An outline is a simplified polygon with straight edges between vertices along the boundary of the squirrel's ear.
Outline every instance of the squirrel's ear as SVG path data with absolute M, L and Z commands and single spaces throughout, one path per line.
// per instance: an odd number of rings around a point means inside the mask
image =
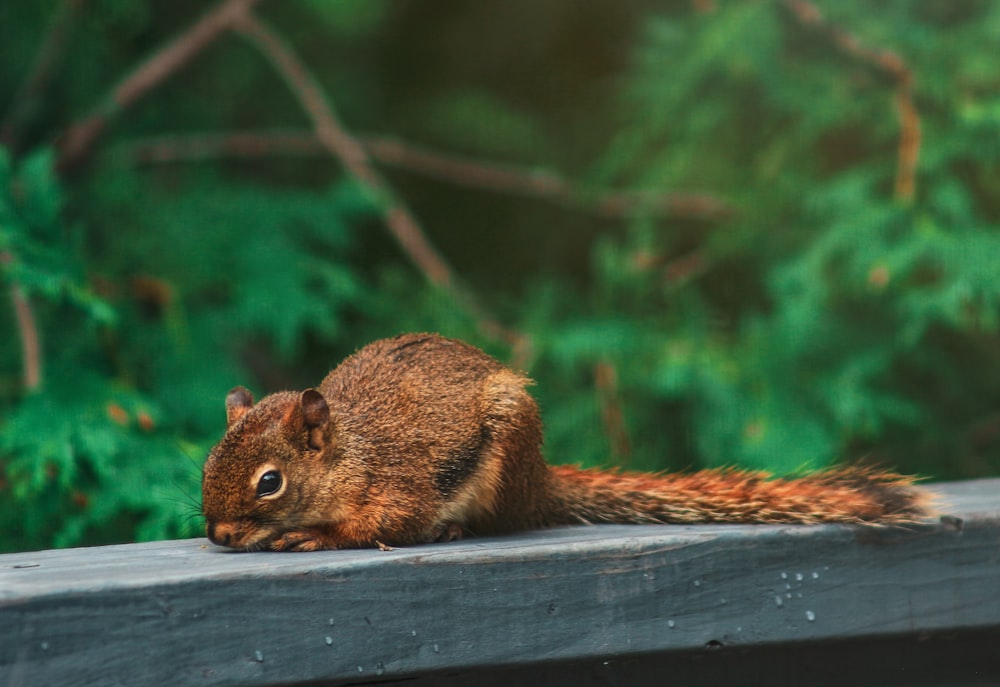
M 316 389 L 307 389 L 301 393 L 299 403 L 303 420 L 309 436 L 309 444 L 312 449 L 321 450 L 327 442 L 327 434 L 326 430 L 330 421 L 330 409 L 324 397 Z
M 249 390 L 242 386 L 237 386 L 228 393 L 225 404 L 226 405 L 227 427 L 231 426 L 244 415 L 253 406 L 253 395 Z

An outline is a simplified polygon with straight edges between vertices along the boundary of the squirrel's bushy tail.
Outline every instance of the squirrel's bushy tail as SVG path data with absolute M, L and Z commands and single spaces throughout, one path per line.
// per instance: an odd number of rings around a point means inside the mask
M 648 474 L 589 470 L 566 466 L 550 467 L 552 479 L 551 505 L 557 524 L 590 523 L 819 523 L 825 522 L 891 524 L 914 522 L 928 514 L 930 497 L 927 492 L 915 486 L 913 478 L 868 467 L 840 467 L 797 478 L 772 478 L 766 473 L 733 469 L 704 470 L 687 474 Z

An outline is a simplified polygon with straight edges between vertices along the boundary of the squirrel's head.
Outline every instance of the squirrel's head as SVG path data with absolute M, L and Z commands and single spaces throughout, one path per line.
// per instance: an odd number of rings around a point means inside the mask
M 214 543 L 235 549 L 252 550 L 264 548 L 281 534 L 304 524 L 306 504 L 314 502 L 312 491 L 317 485 L 309 476 L 322 469 L 323 453 L 332 449 L 333 435 L 329 407 L 323 396 L 313 388 L 298 392 L 282 392 L 270 395 L 254 405 L 252 394 L 244 387 L 235 387 L 226 398 L 227 429 L 223 438 L 211 451 L 204 466 L 202 484 L 202 508 L 206 521 L 208 538 Z

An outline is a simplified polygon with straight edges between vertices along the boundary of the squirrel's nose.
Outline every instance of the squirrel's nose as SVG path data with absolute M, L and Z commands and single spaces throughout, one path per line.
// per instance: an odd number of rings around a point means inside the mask
M 223 532 L 219 532 L 215 522 L 207 522 L 207 535 L 210 541 L 221 546 L 229 546 L 231 539 L 231 530 L 228 528 L 223 528 Z

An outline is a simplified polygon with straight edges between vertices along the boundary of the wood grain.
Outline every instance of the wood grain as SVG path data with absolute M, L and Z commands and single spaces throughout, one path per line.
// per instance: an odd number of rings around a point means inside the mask
M 977 637 L 1000 630 L 1000 479 L 933 486 L 942 495 L 944 518 L 904 530 L 837 526 L 615 526 L 569 527 L 505 538 L 470 540 L 387 551 L 341 551 L 294 554 L 224 552 L 201 539 L 2 555 L 0 564 L 0 685 L 277 685 L 381 682 L 409 676 L 471 675 L 488 666 L 498 676 L 504 669 L 699 653 L 706 656 L 780 645 L 794 646 L 964 633 Z

